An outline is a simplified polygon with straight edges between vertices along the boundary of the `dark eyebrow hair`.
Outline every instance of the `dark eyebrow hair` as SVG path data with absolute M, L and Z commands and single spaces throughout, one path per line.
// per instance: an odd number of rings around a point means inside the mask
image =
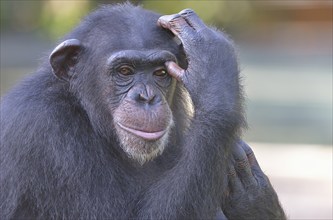
M 146 50 L 142 51 L 134 50 L 122 50 L 124 51 L 120 51 L 113 53 L 108 59 L 106 64 L 111 65 L 115 63 L 125 62 L 134 63 L 145 63 L 160 64 L 164 65 L 164 63 L 168 61 L 172 61 L 177 62 L 176 56 L 171 53 L 171 52 L 164 50 Z

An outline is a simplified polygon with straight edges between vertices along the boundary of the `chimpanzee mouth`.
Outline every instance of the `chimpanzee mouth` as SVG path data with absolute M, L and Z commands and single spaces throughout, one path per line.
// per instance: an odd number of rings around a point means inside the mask
M 166 132 L 166 130 L 158 131 L 154 132 L 150 132 L 139 130 L 132 128 L 130 128 L 118 122 L 116 123 L 120 126 L 119 127 L 126 131 L 131 133 L 146 140 L 151 141 L 157 140 L 161 138 Z

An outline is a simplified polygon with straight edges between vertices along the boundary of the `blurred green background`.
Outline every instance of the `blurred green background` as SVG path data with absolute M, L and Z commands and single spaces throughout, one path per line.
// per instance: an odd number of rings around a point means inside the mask
M 215 1 L 187 1 L 183 0 L 165 1 L 140 0 L 131 2 L 163 14 L 175 13 L 185 8 L 193 8 L 206 23 L 223 29 L 234 39 L 238 47 L 242 78 L 246 94 L 246 109 L 249 127 L 243 139 L 253 144 L 256 153 L 268 172 L 272 172 L 273 179 L 290 214 L 290 219 L 332 219 L 332 145 L 332 4 L 332 0 L 305 0 Z M 57 44 L 57 40 L 79 22 L 81 18 L 100 4 L 118 3 L 123 1 L 62 0 L 29 1 L 1 0 L 1 79 L 1 91 L 2 95 L 23 77 L 34 72 L 42 57 L 46 56 Z M 296 198 L 291 197 L 290 187 L 303 195 Z M 273 164 L 274 158 L 281 156 L 280 160 Z M 313 173 L 309 172 L 314 166 L 317 170 Z M 286 175 L 292 169 L 295 168 L 291 175 Z M 325 189 L 317 193 L 318 188 Z

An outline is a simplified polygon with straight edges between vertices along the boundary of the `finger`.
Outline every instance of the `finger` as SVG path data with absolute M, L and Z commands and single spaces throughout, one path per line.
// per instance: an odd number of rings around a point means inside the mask
M 232 164 L 229 168 L 228 179 L 228 185 L 231 193 L 237 192 L 241 192 L 245 190 L 244 189 L 240 180 L 237 175 L 236 171 L 233 165 Z
M 235 160 L 235 167 L 236 171 L 240 178 L 242 182 L 245 186 L 256 184 L 257 184 L 256 180 L 253 175 L 247 156 L 240 143 L 236 143 L 236 145 L 233 149 L 233 157 Z
M 178 13 L 187 21 L 188 24 L 196 30 L 199 31 L 203 29 L 207 28 L 207 27 L 197 14 L 191 9 L 185 9 Z
M 166 15 L 162 16 L 159 18 L 157 23 L 162 27 L 168 29 L 180 39 L 183 44 L 183 45 L 187 42 L 186 39 L 188 40 L 192 38 L 196 34 L 194 29 L 189 24 L 181 15 L 177 14 L 172 14 L 174 15 Z
M 259 165 L 254 154 L 254 153 L 248 144 L 247 145 L 244 141 L 240 140 L 238 143 L 244 151 L 247 156 L 249 163 L 251 167 L 255 167 L 258 166 L 260 170 L 260 168 Z
M 167 67 L 167 72 L 178 81 L 183 82 L 183 81 L 185 74 L 185 70 L 180 67 L 176 63 L 172 61 L 169 61 L 165 63 L 166 69 Z
M 252 170 L 253 171 L 251 172 L 256 171 L 256 173 L 260 172 L 263 173 L 262 169 L 261 169 L 257 160 L 253 151 L 249 145 L 244 142 L 245 141 L 240 140 L 238 143 L 244 151 L 247 156 L 250 166 Z
M 239 141 L 239 144 L 242 148 L 246 154 L 252 171 L 252 173 L 255 178 L 259 184 L 259 185 L 263 186 L 267 186 L 269 184 L 269 180 L 268 179 L 262 170 L 258 163 L 254 153 L 250 146 L 243 141 Z
M 243 168 L 248 172 L 251 172 L 250 167 L 250 165 L 247 156 L 240 143 L 236 143 L 235 146 L 232 151 L 233 159 L 234 157 L 236 167 Z

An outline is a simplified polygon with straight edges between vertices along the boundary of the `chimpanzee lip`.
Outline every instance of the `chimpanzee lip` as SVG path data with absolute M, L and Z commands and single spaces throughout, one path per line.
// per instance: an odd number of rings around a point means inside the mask
M 160 139 L 165 133 L 167 131 L 165 130 L 153 132 L 150 132 L 139 130 L 132 128 L 126 126 L 118 122 L 119 127 L 133 134 L 146 140 L 147 140 L 151 141 Z

